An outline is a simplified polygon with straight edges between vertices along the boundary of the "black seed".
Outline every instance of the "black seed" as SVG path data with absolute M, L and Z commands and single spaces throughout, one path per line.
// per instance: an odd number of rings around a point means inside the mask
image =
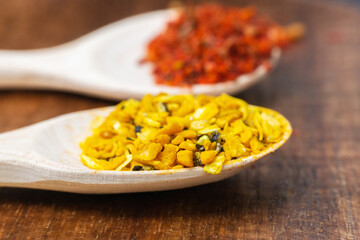
M 123 110 L 125 108 L 124 104 L 121 108 Z
M 143 171 L 144 170 L 142 166 L 137 165 L 133 167 L 132 170 L 133 171 Z
M 135 140 L 133 139 L 129 137 L 126 138 L 126 139 L 131 141 Z
M 197 149 L 200 151 L 205 151 L 205 147 L 201 145 L 197 144 L 196 145 Z
M 200 157 L 200 152 L 195 152 L 193 160 L 194 166 L 203 166 L 205 165 L 201 162 Z
M 140 133 L 142 128 L 142 126 L 137 126 L 139 125 L 135 126 L 135 134 L 138 133 Z
M 218 141 L 220 137 L 220 133 L 218 131 L 214 131 L 211 135 L 211 139 L 210 137 L 211 142 L 218 142 Z
M 166 104 L 163 104 L 164 108 L 166 112 L 169 112 L 169 110 Z

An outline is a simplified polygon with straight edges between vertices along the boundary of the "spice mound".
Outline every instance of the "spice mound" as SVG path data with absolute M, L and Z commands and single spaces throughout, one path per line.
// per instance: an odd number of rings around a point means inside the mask
M 172 96 L 165 94 L 160 94 L 156 96 L 146 95 L 141 101 L 130 99 L 119 103 L 111 113 L 105 118 L 95 118 L 92 124 L 93 134 L 80 144 L 82 149 L 81 160 L 89 168 L 101 170 L 132 171 L 140 171 L 174 169 L 190 168 L 198 166 L 203 167 L 205 172 L 212 174 L 220 173 L 224 164 L 261 153 L 281 140 L 288 126 L 287 121 L 278 113 L 269 109 L 249 105 L 244 101 L 224 94 L 216 97 L 201 95 L 196 96 L 190 95 L 182 95 Z
M 304 34 L 304 26 L 298 23 L 283 27 L 261 14 L 253 7 L 240 8 L 236 7 L 227 7 L 215 4 L 203 4 L 192 8 L 187 7 L 179 11 L 177 18 L 168 22 L 165 30 L 149 42 L 144 62 L 151 62 L 153 66 L 153 73 L 156 83 L 172 86 L 190 86 L 194 84 L 211 84 L 235 80 L 240 76 L 254 71 L 257 67 L 262 66 L 269 70 L 272 66 L 270 61 L 272 49 L 276 47 L 284 47 Z
M 80 158 L 84 164 L 92 169 L 124 171 L 139 171 L 173 169 L 189 168 L 201 165 L 207 173 L 219 174 L 224 163 L 237 160 L 260 153 L 281 140 L 288 126 L 286 120 L 279 114 L 271 110 L 255 106 L 249 105 L 244 101 L 224 94 L 217 97 L 184 95 L 172 96 L 165 94 L 160 94 L 156 96 L 147 95 L 140 101 L 132 99 L 121 102 L 110 115 L 102 119 L 96 118 L 93 122 L 93 134 L 80 144 L 83 151 Z

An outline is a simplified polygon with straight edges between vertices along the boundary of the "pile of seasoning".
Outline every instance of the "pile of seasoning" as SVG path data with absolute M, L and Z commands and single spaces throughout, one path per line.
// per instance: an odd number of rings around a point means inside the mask
M 269 109 L 248 105 L 245 101 L 223 94 L 217 97 L 202 95 L 195 96 L 191 95 L 176 95 L 160 94 L 156 96 L 147 95 L 140 101 L 133 99 L 123 101 L 105 118 L 96 118 L 92 125 L 93 134 L 84 140 L 80 145 L 83 151 L 81 155 L 81 161 L 90 168 L 100 170 L 131 171 L 141 171 L 189 168 L 198 166 L 203 167 L 205 172 L 212 174 L 217 174 L 221 172 L 223 165 L 235 161 L 241 161 L 245 158 L 261 154 L 268 150 L 281 141 L 289 130 L 289 124 L 286 119 L 276 112 Z
M 253 71 L 258 67 L 262 65 L 271 70 L 270 60 L 271 52 L 274 47 L 284 47 L 304 34 L 304 27 L 300 24 L 293 24 L 287 27 L 282 27 L 264 15 L 257 12 L 254 7 L 239 8 L 222 6 L 217 4 L 203 4 L 190 9 L 186 8 L 179 12 L 177 18 L 167 23 L 167 28 L 148 43 L 146 56 L 144 60 L 153 64 L 153 72 L 156 83 L 172 86 L 190 86 L 194 84 L 211 84 L 235 80 L 239 76 Z

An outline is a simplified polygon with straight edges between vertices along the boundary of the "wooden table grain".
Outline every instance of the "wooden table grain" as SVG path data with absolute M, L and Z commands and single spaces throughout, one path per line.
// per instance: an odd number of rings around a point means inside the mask
M 288 0 L 270 1 L 250 1 L 281 23 L 300 21 L 307 25 L 308 33 L 303 40 L 285 51 L 279 66 L 267 80 L 238 95 L 251 103 L 276 109 L 288 117 L 294 128 L 294 135 L 283 148 L 233 177 L 220 182 L 187 189 L 161 192 L 111 195 L 84 195 L 26 189 L 0 188 L 0 239 L 286 239 L 360 239 L 360 136 L 360 9 L 354 6 L 330 2 L 320 2 L 312 3 Z M 166 7 L 168 1 L 124 0 L 120 1 L 80 0 L 1 0 L 0 5 L 0 49 L 24 49 L 46 47 L 69 41 L 103 25 L 133 14 Z M 0 90 L 0 132 L 14 129 L 69 112 L 114 104 L 116 103 L 72 94 L 44 91 L 26 91 Z M 225 3 L 239 4 L 234 0 Z

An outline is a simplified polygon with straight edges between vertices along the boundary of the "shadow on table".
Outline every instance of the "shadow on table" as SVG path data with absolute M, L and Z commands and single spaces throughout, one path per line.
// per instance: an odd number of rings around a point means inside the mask
M 284 163 L 283 155 L 274 161 L 257 163 L 256 168 L 251 167 L 228 179 L 220 182 L 184 189 L 160 192 L 102 195 L 86 195 L 27 189 L 0 188 L 0 207 L 11 203 L 15 209 L 17 204 L 27 207 L 45 208 L 51 211 L 55 209 L 69 211 L 82 215 L 89 215 L 101 218 L 105 216 L 113 218 L 144 218 L 193 217 L 218 216 L 242 218 L 254 214 L 264 212 L 268 215 L 296 205 L 307 190 L 309 184 L 301 175 L 305 174 L 296 165 Z

